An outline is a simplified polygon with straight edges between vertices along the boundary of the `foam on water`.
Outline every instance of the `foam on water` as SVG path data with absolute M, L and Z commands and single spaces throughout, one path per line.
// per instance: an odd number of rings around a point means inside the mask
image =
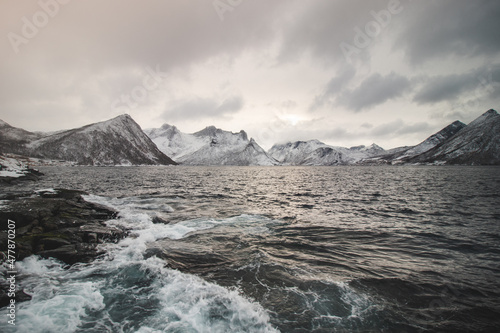
M 18 263 L 23 290 L 32 295 L 32 300 L 18 305 L 15 329 L 9 326 L 3 331 L 14 332 L 160 332 L 168 331 L 183 332 L 277 332 L 269 322 L 269 315 L 259 304 L 243 297 L 237 289 L 231 290 L 206 281 L 198 277 L 167 268 L 165 261 L 155 257 L 144 259 L 143 255 L 148 243 L 163 238 L 180 239 L 192 232 L 208 229 L 223 224 L 230 224 L 247 219 L 247 217 L 223 220 L 199 219 L 169 225 L 153 223 L 151 218 L 137 202 L 130 206 L 130 199 L 111 199 L 87 195 L 86 200 L 111 206 L 120 212 L 120 219 L 108 222 L 132 229 L 131 236 L 115 244 L 104 245 L 108 254 L 88 264 L 77 264 L 68 268 L 55 260 L 32 256 Z M 6 317 L 6 309 L 0 311 L 0 317 Z
M 51 332 L 55 330 L 67 332 L 75 331 L 82 322 L 81 319 L 88 310 L 100 310 L 104 308 L 103 298 L 100 293 L 98 284 L 91 280 L 82 281 L 80 280 L 72 281 L 72 270 L 65 270 L 62 264 L 53 259 L 42 259 L 35 256 L 31 256 L 22 261 L 17 263 L 19 277 L 23 278 L 23 286 L 26 293 L 32 295 L 32 301 L 19 304 L 16 316 L 16 327 L 15 332 Z M 14 328 L 8 326 L 7 331 Z M 1 311 L 2 316 L 6 311 Z

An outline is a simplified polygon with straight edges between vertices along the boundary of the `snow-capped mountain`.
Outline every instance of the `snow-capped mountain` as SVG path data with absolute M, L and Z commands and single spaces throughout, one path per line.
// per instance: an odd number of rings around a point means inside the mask
M 418 162 L 444 164 L 482 164 L 480 165 L 500 164 L 500 116 L 495 110 L 490 109 L 447 140 L 441 144 L 428 151 L 409 160 L 412 163 Z
M 160 164 L 167 165 L 176 163 L 157 149 L 154 143 L 146 136 L 138 124 L 128 115 L 122 115 L 110 120 L 88 125 L 78 128 L 44 135 L 32 133 L 19 129 L 13 130 L 9 128 L 9 135 L 12 139 L 9 145 L 2 145 L 2 149 L 6 152 L 11 152 L 39 158 L 73 161 L 82 165 L 139 165 L 144 164 L 151 165 Z M 12 145 L 16 141 L 16 146 Z
M 375 144 L 368 146 L 358 146 L 349 148 L 341 147 L 329 146 L 318 140 L 303 141 L 291 142 L 284 144 L 275 144 L 268 152 L 269 156 L 274 158 L 284 165 L 337 165 L 354 164 L 363 159 L 382 154 L 386 151 L 384 149 Z
M 386 154 L 368 159 L 361 162 L 366 164 L 371 163 L 383 163 L 402 164 L 417 156 L 426 152 L 443 143 L 464 128 L 466 125 L 460 121 L 456 121 L 441 130 L 415 146 L 397 148 L 386 152 Z
M 419 144 L 411 148 L 406 151 L 400 156 L 394 160 L 402 160 L 406 159 L 410 157 L 416 156 L 428 151 L 433 148 L 440 144 L 441 144 L 450 138 L 466 126 L 467 125 L 459 121 L 454 122 L 438 132 L 434 134 Z
M 42 135 L 37 133 L 33 133 L 19 128 L 14 127 L 5 122 L 0 119 L 0 152 L 8 152 L 23 153 L 26 144 L 41 137 Z
M 162 127 L 153 129 L 146 129 L 145 132 L 158 147 L 161 151 L 170 156 L 178 163 L 188 165 L 274 165 L 278 164 L 274 159 L 270 158 L 264 150 L 252 139 L 249 140 L 247 134 L 243 131 L 236 133 L 226 131 L 210 126 L 198 132 L 191 134 L 182 133 L 174 126 L 164 124 Z
M 221 130 L 211 126 L 192 134 L 181 133 L 175 126 L 166 124 L 159 128 L 142 131 L 139 125 L 128 115 L 119 116 L 110 120 L 85 126 L 80 128 L 50 133 L 35 133 L 14 127 L 0 120 L 0 153 L 11 153 L 38 158 L 65 161 L 85 165 L 115 165 L 170 164 L 178 163 L 189 165 L 329 165 L 425 163 L 446 164 L 500 164 L 500 116 L 496 111 L 491 109 L 466 126 L 461 121 L 456 121 L 415 146 L 397 148 L 385 150 L 375 144 L 348 148 L 328 145 L 318 140 L 300 141 L 274 145 L 267 153 L 243 131 L 236 133 Z

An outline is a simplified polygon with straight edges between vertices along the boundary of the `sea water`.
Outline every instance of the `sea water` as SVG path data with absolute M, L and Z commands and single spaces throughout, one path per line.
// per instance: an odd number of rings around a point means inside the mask
M 4 187 L 10 192 L 48 188 L 68 188 L 88 191 L 84 199 L 119 210 L 119 218 L 106 223 L 129 229 L 129 236 L 115 244 L 102 244 L 106 254 L 92 262 L 68 267 L 55 260 L 30 257 L 17 264 L 22 287 L 33 299 L 18 305 L 15 329 L 9 326 L 6 319 L 0 322 L 1 331 L 13 332 L 356 332 L 497 331 L 500 326 L 500 169 L 496 167 L 446 167 L 402 166 L 398 167 L 119 167 L 115 168 L 57 167 L 43 168 L 45 175 L 40 182 Z M 0 317 L 7 318 L 5 308 L 0 311 Z

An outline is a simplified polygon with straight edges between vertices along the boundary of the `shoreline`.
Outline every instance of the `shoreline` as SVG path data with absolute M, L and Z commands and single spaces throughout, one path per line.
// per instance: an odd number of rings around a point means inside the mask
M 2 264 L 12 257 L 7 254 L 8 244 L 15 244 L 15 261 L 20 261 L 32 255 L 37 255 L 43 258 L 51 257 L 59 260 L 68 265 L 88 262 L 105 253 L 97 245 L 105 243 L 118 241 L 126 236 L 127 231 L 119 228 L 107 226 L 106 221 L 117 218 L 117 212 L 107 207 L 85 201 L 82 197 L 86 192 L 76 190 L 58 189 L 0 195 L 1 206 L 0 211 L 0 248 L 4 249 Z M 8 306 L 9 298 L 3 287 L 0 296 L 0 307 Z M 16 293 L 16 301 L 28 301 L 31 297 L 18 289 Z M 13 232 L 8 224 L 8 221 L 16 224 Z

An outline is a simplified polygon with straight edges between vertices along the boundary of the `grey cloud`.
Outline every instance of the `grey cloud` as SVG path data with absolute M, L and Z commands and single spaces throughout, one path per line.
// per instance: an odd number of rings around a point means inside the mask
M 392 138 L 413 137 L 425 138 L 431 135 L 434 129 L 430 124 L 423 122 L 407 124 L 401 119 L 396 119 L 382 124 L 376 125 L 365 123 L 358 129 L 351 129 L 343 127 L 328 127 L 321 123 L 321 118 L 312 122 L 303 124 L 298 128 L 285 128 L 280 132 L 280 136 L 284 138 L 281 142 L 300 140 L 305 140 L 316 139 L 336 146 L 340 142 L 350 141 L 355 144 L 368 144 L 374 142 L 385 141 Z
M 457 75 L 441 76 L 432 78 L 418 91 L 413 100 L 419 104 L 430 104 L 445 100 L 454 99 L 462 93 L 473 88 L 478 85 L 479 81 L 473 75 L 467 74 L 465 75 Z
M 388 36 L 395 50 L 402 50 L 413 65 L 420 65 L 429 60 L 454 55 L 459 58 L 481 56 L 492 59 L 500 52 L 500 39 L 496 36 L 500 28 L 500 2 L 496 0 L 450 0 L 421 2 L 400 0 L 401 13 L 392 16 L 387 26 L 383 27 L 380 33 L 374 37 L 372 42 L 357 55 L 360 64 L 369 63 L 371 45 L 376 45 L 379 36 Z M 311 54 L 327 64 L 345 64 L 345 58 L 340 46 L 342 42 L 352 45 L 356 34 L 355 27 L 363 31 L 367 23 L 375 20 L 372 13 L 387 9 L 389 1 L 323 1 L 309 2 L 300 9 L 301 14 L 286 22 L 279 58 L 279 62 L 294 60 L 305 54 Z
M 421 122 L 412 124 L 406 124 L 403 120 L 399 119 L 394 120 L 374 127 L 369 131 L 370 136 L 374 138 L 382 138 L 394 136 L 397 137 L 406 135 L 415 134 L 431 135 L 432 128 L 429 124 L 425 122 Z
M 398 133 L 403 126 L 404 126 L 404 122 L 400 119 L 397 119 L 390 122 L 376 126 L 369 132 L 375 137 L 387 136 L 394 135 L 397 131 Z
M 164 72 L 176 71 L 179 77 L 189 72 L 191 64 L 199 64 L 215 57 L 237 58 L 239 54 L 261 48 L 276 37 L 274 20 L 288 1 L 245 1 L 231 12 L 227 12 L 225 20 L 221 22 L 212 1 L 192 0 L 148 1 L 144 4 L 129 0 L 117 0 L 103 1 L 89 0 L 84 2 L 72 1 L 60 8 L 58 13 L 27 43 L 19 46 L 20 52 L 16 55 L 7 37 L 0 39 L 0 48 L 5 51 L 0 53 L 0 108 L 6 119 L 20 118 L 33 123 L 39 120 L 30 116 L 38 110 L 45 110 L 45 101 L 63 106 L 69 112 L 82 114 L 88 122 L 114 116 L 111 104 L 124 93 L 129 93 L 134 86 L 142 83 L 145 67 L 159 68 Z M 0 19 L 4 24 L 0 28 L 0 35 L 6 37 L 10 31 L 22 35 L 23 16 L 30 17 L 41 9 L 36 2 L 0 2 Z M 52 128 L 57 129 L 60 125 L 52 120 Z M 229 101 L 226 108 L 234 108 Z
M 432 129 L 431 127 L 428 123 L 424 122 L 418 122 L 418 123 L 407 125 L 401 126 L 397 132 L 397 134 L 403 135 L 405 134 L 424 133 L 430 133 L 428 132 Z
M 229 98 L 224 100 L 221 105 L 217 107 L 216 111 L 221 114 L 230 113 L 238 111 L 242 109 L 244 105 L 243 97 L 239 96 L 233 96 Z
M 224 100 L 222 103 L 218 102 L 214 99 L 197 97 L 189 100 L 182 100 L 177 102 L 173 107 L 169 108 L 164 112 L 162 117 L 167 121 L 179 119 L 185 120 L 188 119 L 193 119 L 226 116 L 237 112 L 243 108 L 244 102 L 241 96 L 233 96 Z
M 383 76 L 376 72 L 364 80 L 358 87 L 353 90 L 347 90 L 339 97 L 340 103 L 345 105 L 351 109 L 357 112 L 369 107 L 373 107 L 383 103 L 391 99 L 396 98 L 402 95 L 411 88 L 411 83 L 409 79 L 403 76 L 393 73 Z
M 444 1 L 426 2 L 421 6 L 416 6 L 415 2 L 408 6 L 410 10 L 406 13 L 404 25 L 401 25 L 401 32 L 395 43 L 395 48 L 402 48 L 405 52 L 411 63 L 418 65 L 432 59 L 454 55 L 460 57 L 469 56 L 489 56 L 493 57 L 500 52 L 500 40 L 497 33 L 500 29 L 500 2 L 496 0 L 442 0 Z
M 37 36 L 26 45 L 20 45 L 20 56 L 33 50 L 46 57 L 46 66 L 74 68 L 78 63 L 87 65 L 94 69 L 113 68 L 133 65 L 154 66 L 159 63 L 164 69 L 185 64 L 229 52 L 233 54 L 268 43 L 273 36 L 273 23 L 277 13 L 286 2 L 282 0 L 270 2 L 260 0 L 246 2 L 226 14 L 227 19 L 221 22 L 211 1 L 198 0 L 188 1 L 179 0 L 161 1 L 149 1 L 145 4 L 139 5 L 133 0 L 111 0 L 105 2 L 91 0 L 83 2 L 73 1 L 61 7 L 58 13 Z M 1 33 L 10 31 L 21 33 L 22 15 L 17 20 L 10 18 L 11 25 L 2 29 Z M 9 5 L 0 5 L 0 18 L 10 12 Z M 13 51 L 6 37 L 2 42 L 8 51 Z M 24 14 L 29 16 L 38 8 L 34 8 Z
M 0 84 L 0 111 L 4 120 L 19 119 L 17 124 L 35 128 L 38 123 L 56 130 L 61 127 L 81 125 L 114 116 L 110 107 L 113 101 L 142 83 L 145 68 L 158 66 L 163 72 L 172 73 L 172 80 L 165 78 L 165 84 L 154 91 L 135 113 L 157 114 L 161 102 L 172 101 L 164 116 L 177 119 L 201 117 L 227 117 L 242 109 L 245 102 L 257 105 L 268 100 L 251 100 L 246 96 L 234 96 L 225 100 L 210 98 L 186 98 L 186 90 L 176 89 L 176 83 L 199 79 L 190 76 L 206 63 L 208 72 L 222 62 L 228 66 L 219 72 L 233 85 L 245 81 L 245 87 L 213 87 L 214 80 L 198 81 L 202 91 L 189 92 L 206 96 L 225 95 L 206 91 L 253 91 L 267 77 L 255 78 L 247 73 L 254 65 L 269 69 L 272 65 L 293 71 L 293 61 L 300 60 L 300 66 L 310 66 L 312 74 L 319 78 L 318 72 L 337 73 L 316 93 L 310 93 L 311 86 L 302 87 L 311 102 L 310 110 L 325 105 L 342 105 L 358 112 L 404 95 L 417 85 L 400 73 L 387 75 L 373 74 L 363 80 L 362 69 L 369 68 L 371 74 L 379 71 L 369 59 L 376 46 L 392 46 L 397 52 L 380 51 L 394 57 L 396 68 L 405 68 L 399 57 L 403 52 L 413 64 L 418 65 L 424 79 L 414 97 L 414 102 L 427 105 L 440 101 L 456 100 L 465 105 L 458 97 L 476 92 L 474 74 L 466 73 L 458 66 L 454 77 L 435 76 L 435 59 L 442 60 L 451 55 L 467 68 L 471 66 L 470 58 L 478 55 L 493 63 L 500 50 L 497 34 L 500 27 L 499 0 L 448 0 L 423 2 L 402 0 L 403 9 L 359 55 L 358 67 L 348 67 L 340 47 L 341 42 L 353 44 L 356 26 L 362 29 L 373 19 L 371 12 L 387 9 L 389 0 L 354 1 L 244 0 L 221 21 L 210 0 L 135 1 L 131 0 L 88 1 L 70 1 L 34 38 L 15 55 L 7 38 L 0 39 Z M 20 33 L 23 15 L 32 16 L 39 7 L 38 2 L 0 1 L 0 35 L 6 36 L 11 31 Z M 276 110 L 304 108 L 303 99 L 294 96 L 290 87 L 301 83 L 299 77 L 295 82 L 276 86 Z M 500 91 L 498 84 L 483 90 L 491 98 L 481 102 L 495 108 L 493 96 Z M 333 130 L 339 137 L 356 139 L 357 130 L 348 128 L 344 134 Z M 234 79 L 233 66 L 240 66 L 241 77 Z M 328 118 L 310 127 L 310 133 L 314 133 Z M 499 83 L 498 70 L 493 70 L 492 82 Z M 255 119 L 257 128 L 270 119 Z M 384 59 L 386 68 L 391 65 L 392 59 Z M 357 87 L 347 86 L 354 82 L 362 82 Z M 484 59 L 471 59 L 477 64 Z M 290 98 L 297 100 L 282 103 Z
M 387 0 L 377 0 L 368 2 L 360 0 L 352 1 L 328 1 L 300 2 L 304 8 L 300 8 L 300 14 L 297 14 L 289 23 L 284 32 L 284 36 L 279 58 L 280 61 L 290 61 L 295 59 L 307 52 L 311 53 L 322 60 L 326 63 L 333 63 L 340 62 L 345 63 L 345 59 L 340 47 L 341 42 L 352 44 L 355 34 L 354 28 L 358 27 L 363 28 L 366 24 L 374 19 L 369 12 L 373 10 L 378 11 L 387 7 Z
M 500 80 L 500 65 L 495 65 L 491 67 L 484 67 L 462 74 L 454 74 L 446 76 L 437 76 L 424 79 L 424 84 L 414 96 L 413 101 L 419 104 L 432 104 L 443 101 L 452 101 L 468 92 L 479 95 L 478 97 L 485 95 L 491 95 L 498 92 Z
M 356 72 L 352 66 L 347 66 L 342 69 L 339 74 L 331 79 L 325 86 L 322 93 L 316 96 L 311 106 L 310 105 L 310 110 L 313 111 L 325 105 L 333 102 L 333 98 L 342 92 L 344 88 L 351 80 L 355 76 Z

